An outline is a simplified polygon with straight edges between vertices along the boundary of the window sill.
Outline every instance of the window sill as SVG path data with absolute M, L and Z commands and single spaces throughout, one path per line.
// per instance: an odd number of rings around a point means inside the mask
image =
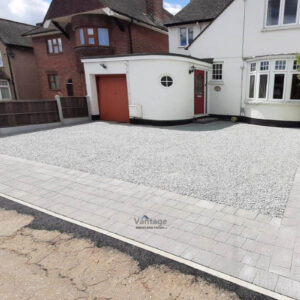
M 256 100 L 246 100 L 245 103 L 246 104 L 260 105 L 258 104 L 267 105 L 300 105 L 300 100 L 293 100 L 283 101 L 285 100 L 280 101 L 276 101 L 268 100 L 270 101 Z
M 281 25 L 275 26 L 265 27 L 260 31 L 264 32 L 279 31 L 283 30 L 296 29 L 300 29 L 300 24 L 294 24 L 292 25 Z

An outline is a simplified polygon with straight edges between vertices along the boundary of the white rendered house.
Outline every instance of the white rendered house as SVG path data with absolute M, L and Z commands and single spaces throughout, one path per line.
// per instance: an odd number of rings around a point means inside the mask
M 299 73 L 297 69 L 296 56 L 300 51 L 300 0 L 195 0 L 191 0 L 190 4 L 181 11 L 169 25 L 170 53 L 184 53 L 200 59 L 214 59 L 213 70 L 207 81 L 208 96 L 206 113 L 214 115 L 241 116 L 255 120 L 291 121 L 296 122 L 300 121 L 300 82 L 297 77 Z M 201 27 L 191 38 L 191 31 L 184 39 L 184 32 L 190 28 L 196 28 Z M 203 17 L 203 9 L 207 12 L 207 18 Z M 187 46 L 183 46 L 185 40 Z

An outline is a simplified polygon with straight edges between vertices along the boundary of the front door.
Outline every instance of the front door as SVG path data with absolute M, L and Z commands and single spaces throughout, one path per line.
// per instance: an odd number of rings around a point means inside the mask
M 206 113 L 205 112 L 205 72 L 200 70 L 195 70 L 194 75 L 195 84 L 194 93 L 195 113 L 195 115 L 202 114 Z

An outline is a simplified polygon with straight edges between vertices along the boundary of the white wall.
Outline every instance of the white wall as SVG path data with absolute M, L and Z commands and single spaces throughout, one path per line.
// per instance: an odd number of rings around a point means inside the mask
M 246 7 L 245 30 L 245 57 L 278 54 L 292 54 L 300 52 L 300 25 L 296 26 L 288 26 L 269 29 L 264 28 L 265 20 L 265 10 L 266 0 L 246 0 Z
M 241 76 L 243 64 L 242 55 L 243 25 L 243 10 L 244 0 L 235 0 L 200 36 L 190 47 L 190 52 L 192 56 L 199 58 L 214 58 L 216 62 L 223 62 L 223 82 L 214 82 L 210 77 L 209 85 L 210 93 L 210 97 L 208 101 L 208 113 L 212 114 L 227 115 L 240 115 L 241 91 Z M 218 92 L 215 91 L 215 86 L 220 86 L 222 91 Z
M 245 116 L 256 119 L 274 120 L 285 121 L 300 121 L 300 105 L 296 103 L 286 103 L 282 104 L 278 103 L 254 103 L 252 104 L 246 104 L 245 111 Z
M 96 75 L 115 74 L 126 74 L 129 100 L 129 106 L 140 106 L 142 110 L 142 118 L 148 120 L 166 121 L 171 120 L 181 120 L 192 119 L 194 116 L 194 74 L 189 74 L 189 70 L 191 66 L 204 70 L 210 70 L 210 65 L 192 60 L 178 57 L 170 58 L 168 56 L 154 57 L 146 56 L 146 60 L 137 56 L 136 59 L 132 58 L 121 58 L 99 60 L 91 59 L 84 62 L 86 78 L 87 91 L 91 101 L 91 105 L 92 115 L 99 115 L 97 87 L 96 86 Z M 174 82 L 171 87 L 166 87 L 162 86 L 160 80 L 163 75 L 168 75 L 172 77 Z M 130 117 L 137 117 L 134 114 L 134 109 L 130 109 Z M 106 65 L 107 69 L 101 67 L 102 62 Z
M 180 46 L 180 28 L 185 27 L 192 27 L 193 29 L 194 34 L 194 38 L 199 35 L 199 33 L 205 29 L 208 25 L 210 23 L 206 22 L 201 22 L 203 23 L 197 23 L 184 25 L 180 26 L 170 27 L 168 28 L 169 40 L 169 51 L 170 53 L 174 53 L 186 55 L 190 55 L 190 51 L 189 50 L 185 50 L 186 47 L 184 47 Z

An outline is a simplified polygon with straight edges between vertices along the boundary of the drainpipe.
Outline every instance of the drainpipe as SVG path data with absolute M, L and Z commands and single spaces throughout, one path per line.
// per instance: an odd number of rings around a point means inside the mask
M 133 47 L 132 34 L 132 26 L 133 20 L 132 18 L 128 26 L 129 38 L 130 52 L 132 55 L 133 51 Z
M 14 75 L 13 71 L 10 57 L 12 53 L 9 51 L 11 51 L 9 47 L 6 48 L 6 53 L 8 61 L 10 72 L 11 78 L 11 82 L 13 87 L 14 95 L 16 99 L 17 101 L 18 99 L 18 97 L 16 89 Z
M 245 31 L 246 13 L 246 1 L 248 0 L 244 0 L 244 5 L 243 20 L 243 24 L 242 41 L 242 53 L 241 53 L 243 64 L 241 67 L 241 92 L 240 109 L 240 115 L 242 116 L 244 115 L 243 98 L 243 93 L 244 75 L 244 71 L 245 67 L 244 60 L 244 51 L 245 35 Z

